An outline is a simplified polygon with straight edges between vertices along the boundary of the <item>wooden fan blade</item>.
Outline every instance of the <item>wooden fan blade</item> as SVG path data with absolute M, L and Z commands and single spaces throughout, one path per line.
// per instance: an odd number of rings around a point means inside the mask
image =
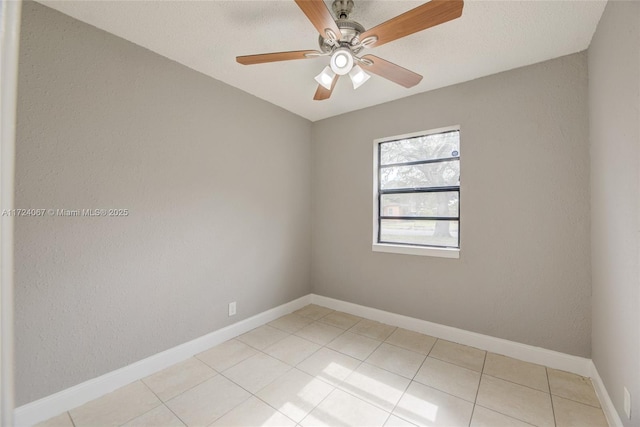
M 368 47 L 380 46 L 384 44 L 406 36 L 460 17 L 463 9 L 463 0 L 431 0 L 431 1 L 393 18 L 385 22 L 362 33 L 359 38 L 363 41 L 366 37 L 373 36 L 377 36 L 378 40 Z
M 409 70 L 373 55 L 366 55 L 361 58 L 372 61 L 373 65 L 367 65 L 364 63 L 360 63 L 361 67 L 366 71 L 376 74 L 407 88 L 415 86 L 422 80 L 422 76 Z
M 295 51 L 279 52 L 262 54 L 242 56 L 235 57 L 237 62 L 244 65 L 249 65 L 272 62 L 292 60 L 313 58 L 314 56 L 308 57 L 304 54 L 319 53 L 318 51 L 312 50 L 304 50 L 300 51 Z
M 332 83 L 331 88 L 332 89 L 328 90 L 324 87 L 322 85 L 318 85 L 315 95 L 313 99 L 316 100 L 324 100 L 330 98 L 332 92 L 335 87 L 339 77 L 341 76 L 337 75 L 336 75 Z
M 295 0 L 296 3 L 322 36 L 328 39 L 328 36 L 324 30 L 328 29 L 332 30 L 336 35 L 338 39 L 342 39 L 342 34 L 333 17 L 323 1 L 324 0 Z

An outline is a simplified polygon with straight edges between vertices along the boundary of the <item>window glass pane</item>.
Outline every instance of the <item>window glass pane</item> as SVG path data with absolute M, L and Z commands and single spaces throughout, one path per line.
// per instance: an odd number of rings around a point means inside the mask
M 392 189 L 411 188 L 430 187 L 453 186 L 459 185 L 459 179 L 460 171 L 459 160 L 407 166 L 386 167 L 380 169 L 380 177 L 381 189 Z
M 410 216 L 435 217 L 458 217 L 459 207 L 459 192 L 437 192 L 435 193 L 417 193 L 395 194 L 385 194 L 381 195 L 381 216 L 397 216 L 406 217 Z
M 436 246 L 453 247 L 458 248 L 458 221 L 438 221 L 416 220 L 391 220 L 381 219 L 380 240 L 381 243 L 393 243 Z
M 380 143 L 380 162 L 383 165 L 416 161 L 458 157 L 460 149 L 459 138 L 459 131 L 454 131 L 442 133 L 422 136 L 395 141 Z

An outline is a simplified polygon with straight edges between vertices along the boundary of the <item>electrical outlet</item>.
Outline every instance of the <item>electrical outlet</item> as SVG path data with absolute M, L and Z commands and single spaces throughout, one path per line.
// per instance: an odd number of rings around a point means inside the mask
M 236 314 L 236 302 L 233 302 L 229 303 L 228 311 L 228 315 L 231 316 L 237 315 Z
M 631 397 L 629 392 L 627 388 L 623 386 L 624 390 L 624 411 L 628 419 L 632 418 L 631 417 Z

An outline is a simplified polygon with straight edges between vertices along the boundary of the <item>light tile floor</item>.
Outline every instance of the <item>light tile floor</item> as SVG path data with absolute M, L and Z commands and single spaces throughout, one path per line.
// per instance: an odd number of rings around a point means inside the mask
M 476 427 L 528 426 L 553 427 L 606 427 L 607 423 L 589 379 L 394 327 L 314 305 L 309 305 L 167 369 L 42 423 L 41 426 L 265 426 L 417 426 Z

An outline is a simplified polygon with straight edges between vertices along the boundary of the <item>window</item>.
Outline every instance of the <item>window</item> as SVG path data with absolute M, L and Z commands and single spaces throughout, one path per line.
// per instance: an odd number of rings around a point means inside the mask
M 373 250 L 378 251 L 458 258 L 460 243 L 460 128 L 453 127 L 412 134 L 374 140 L 374 225 Z

